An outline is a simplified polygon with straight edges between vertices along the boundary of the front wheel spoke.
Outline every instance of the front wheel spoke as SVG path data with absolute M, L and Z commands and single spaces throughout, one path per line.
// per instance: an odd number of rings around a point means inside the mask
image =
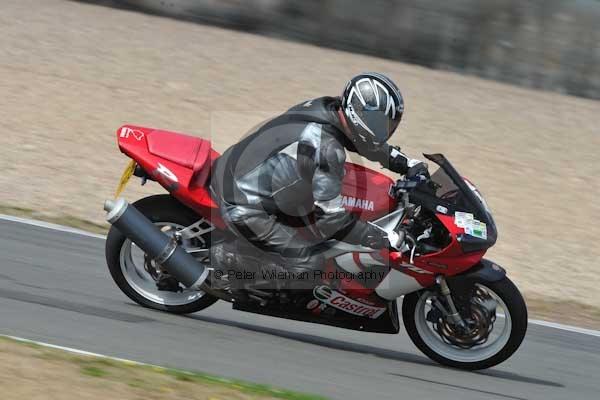
M 430 333 L 424 337 L 429 338 L 428 343 L 434 347 L 438 347 L 440 352 L 462 358 L 469 354 L 476 359 L 480 353 L 483 357 L 495 349 L 501 347 L 510 334 L 510 316 L 502 318 L 504 324 L 496 324 L 498 315 L 508 314 L 504 302 L 494 293 L 484 286 L 478 286 L 469 299 L 464 299 L 469 303 L 467 307 L 460 307 L 462 316 L 467 324 L 467 329 L 462 331 L 457 327 L 445 321 L 445 307 L 433 292 L 429 292 L 423 295 L 420 308 L 422 327 Z M 468 311 L 469 315 L 463 314 Z

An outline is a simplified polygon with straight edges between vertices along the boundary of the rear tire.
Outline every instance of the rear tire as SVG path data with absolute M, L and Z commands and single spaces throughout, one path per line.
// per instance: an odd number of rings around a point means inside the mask
M 129 240 L 116 228 L 112 226 L 109 231 L 106 242 L 105 252 L 108 268 L 113 279 L 122 292 L 135 302 L 145 307 L 177 314 L 187 314 L 200 311 L 214 304 L 219 299 L 206 293 L 200 297 L 186 304 L 169 305 L 165 302 L 155 301 L 143 295 L 130 284 L 124 275 L 121 255 L 123 247 L 128 244 Z M 153 223 L 169 223 L 184 227 L 192 224 L 201 218 L 191 210 L 169 195 L 154 195 L 139 200 L 132 204 Z M 165 295 L 172 292 L 163 292 Z
M 461 361 L 446 357 L 429 345 L 417 327 L 417 307 L 422 296 L 426 296 L 428 292 L 424 291 L 415 292 L 404 297 L 402 308 L 403 321 L 408 334 L 415 346 L 431 359 L 443 365 L 464 370 L 479 370 L 489 368 L 499 364 L 507 359 L 519 348 L 526 334 L 528 323 L 528 318 L 526 305 L 520 292 L 507 276 L 496 282 L 477 282 L 494 292 L 505 304 L 510 314 L 511 329 L 506 343 L 494 354 L 484 359 L 473 361 Z M 454 353 L 458 351 L 448 344 Z M 421 332 L 425 328 L 421 327 Z

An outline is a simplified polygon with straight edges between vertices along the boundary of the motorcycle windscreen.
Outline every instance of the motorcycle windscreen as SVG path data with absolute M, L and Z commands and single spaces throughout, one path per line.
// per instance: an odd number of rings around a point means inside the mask
M 454 215 L 457 226 L 465 227 L 465 235 L 460 239 L 465 245 L 465 250 L 468 248 L 473 250 L 491 247 L 497 241 L 497 229 L 493 218 L 484 200 L 479 198 L 474 187 L 466 182 L 449 161 L 441 154 L 425 155 L 425 157 L 440 167 L 430 175 L 433 185 L 419 188 L 411 195 L 420 204 L 434 212 L 439 213 Z

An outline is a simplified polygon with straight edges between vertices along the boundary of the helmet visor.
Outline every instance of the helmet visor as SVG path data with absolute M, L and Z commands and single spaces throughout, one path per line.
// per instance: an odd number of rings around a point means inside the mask
M 362 115 L 362 119 L 366 126 L 368 131 L 372 134 L 371 141 L 375 144 L 382 144 L 386 142 L 395 128 L 394 123 L 384 111 L 376 110 L 371 111 L 366 109 Z

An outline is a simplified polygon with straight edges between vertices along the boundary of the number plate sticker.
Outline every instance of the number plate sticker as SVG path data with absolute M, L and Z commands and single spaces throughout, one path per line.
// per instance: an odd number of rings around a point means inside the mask
M 470 213 L 456 212 L 454 221 L 456 226 L 464 229 L 465 233 L 472 236 L 483 239 L 487 239 L 487 227 L 485 223 L 473 218 L 475 217 Z

